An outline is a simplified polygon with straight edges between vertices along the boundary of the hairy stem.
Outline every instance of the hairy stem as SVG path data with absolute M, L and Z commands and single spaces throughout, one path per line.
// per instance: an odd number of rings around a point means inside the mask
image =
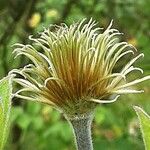
M 78 116 L 70 119 L 70 117 L 68 120 L 70 123 L 72 127 L 74 132 L 75 142 L 77 150 L 93 150 L 93 147 L 91 135 L 91 125 L 93 117 L 93 114 L 89 113 L 91 114 L 87 114 L 82 116 Z

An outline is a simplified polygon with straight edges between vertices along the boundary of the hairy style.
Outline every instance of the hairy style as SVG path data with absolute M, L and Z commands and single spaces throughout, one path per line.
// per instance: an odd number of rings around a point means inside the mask
M 32 41 L 32 45 L 15 44 L 16 47 L 14 52 L 17 56 L 24 55 L 30 59 L 32 63 L 20 69 L 15 69 L 10 73 L 19 74 L 13 80 L 23 87 L 15 93 L 16 97 L 23 99 L 42 102 L 48 104 L 64 113 L 69 115 L 80 114 L 80 115 L 91 112 L 95 108 L 98 103 L 111 103 L 117 100 L 120 94 L 135 93 L 139 93 L 143 92 L 130 88 L 134 85 L 150 78 L 150 76 L 148 76 L 128 82 L 127 77 L 129 73 L 135 73 L 135 71 L 139 71 L 143 73 L 142 69 L 133 66 L 134 62 L 145 55 L 141 54 L 135 56 L 136 49 L 131 45 L 125 42 L 119 42 L 119 36 L 121 33 L 117 30 L 112 28 L 112 21 L 105 31 L 97 26 L 96 22 L 91 19 L 88 21 L 84 19 L 70 26 L 63 24 L 60 26 L 52 25 L 41 33 L 39 38 L 34 38 L 30 35 L 30 40 Z M 121 68 L 115 69 L 119 62 L 127 57 L 124 56 L 129 56 L 130 60 L 124 64 Z

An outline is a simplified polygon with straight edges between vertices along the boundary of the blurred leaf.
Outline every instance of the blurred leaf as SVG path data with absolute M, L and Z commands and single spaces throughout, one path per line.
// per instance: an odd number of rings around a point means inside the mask
M 49 19 L 54 18 L 52 19 L 58 18 L 59 14 L 59 12 L 55 9 L 49 9 L 46 13 L 46 18 Z
M 139 107 L 135 106 L 134 107 L 134 108 L 138 116 L 140 122 L 140 126 L 143 138 L 144 144 L 145 144 L 145 148 L 146 150 L 150 150 L 150 117 L 147 113 L 143 111 L 144 110 Z
M 56 136 L 60 133 L 61 127 L 62 127 L 60 122 L 58 122 L 54 124 L 49 127 L 50 128 L 46 130 L 44 134 L 44 137 L 48 137 L 50 135 Z
M 0 150 L 2 150 L 3 149 L 6 142 L 6 141 L 8 134 L 9 125 L 10 119 L 11 101 L 12 87 L 12 77 L 10 76 L 8 76 L 4 78 L 0 81 Z
M 98 108 L 97 109 L 95 117 L 95 121 L 97 124 L 101 124 L 105 119 L 105 113 L 103 108 L 100 107 Z
M 16 121 L 16 120 L 23 112 L 23 108 L 21 107 L 14 107 L 13 106 L 12 111 L 11 121 Z
M 41 108 L 41 104 L 37 103 L 28 103 L 27 106 L 27 112 L 31 115 L 39 115 Z
M 26 128 L 27 130 L 27 128 L 31 122 L 32 120 L 31 116 L 30 118 L 25 112 L 23 114 L 22 112 L 22 116 L 21 114 L 16 121 L 16 122 L 21 128 L 25 130 Z
M 42 117 L 38 116 L 36 118 L 35 116 L 32 120 L 32 124 L 35 130 L 37 130 L 41 129 L 44 125 L 44 123 Z
M 7 1 L 3 0 L 1 0 L 0 3 L 0 11 L 4 9 L 7 5 Z
M 31 16 L 31 17 L 28 22 L 29 27 L 33 28 L 37 27 L 41 20 L 41 14 L 37 12 L 35 13 Z
M 67 121 L 61 123 L 61 128 L 60 133 L 62 137 L 63 140 L 66 141 L 70 141 L 70 140 L 72 137 L 72 131 L 70 126 L 69 128 L 69 123 L 68 125 Z M 65 132 L 64 133 L 64 131 L 65 131 Z

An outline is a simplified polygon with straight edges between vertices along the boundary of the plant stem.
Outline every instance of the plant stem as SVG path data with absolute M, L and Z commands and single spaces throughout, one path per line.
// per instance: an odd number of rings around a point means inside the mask
M 91 114 L 88 114 L 80 116 L 76 116 L 76 117 L 67 119 L 70 123 L 73 129 L 75 140 L 75 142 L 77 150 L 93 150 L 93 147 L 91 135 L 91 125 L 93 117 L 93 113 L 89 113 Z

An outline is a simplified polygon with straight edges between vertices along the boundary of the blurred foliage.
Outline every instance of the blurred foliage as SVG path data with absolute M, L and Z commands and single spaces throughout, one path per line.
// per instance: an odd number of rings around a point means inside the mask
M 142 52 L 145 54 L 145 58 L 137 64 L 145 70 L 145 74 L 150 74 L 150 6 L 150 0 L 125 0 L 127 1 L 119 0 L 41 0 L 0 0 L 0 76 L 1 78 L 7 74 L 12 68 L 18 68 L 23 66 L 30 61 L 23 57 L 14 60 L 12 53 L 13 50 L 12 45 L 17 42 L 22 43 L 28 43 L 28 36 L 32 34 L 36 36 L 38 32 L 43 30 L 43 27 L 47 27 L 51 24 L 59 24 L 64 22 L 68 25 L 72 23 L 80 20 L 83 18 L 94 18 L 99 22 L 99 26 L 106 28 L 112 19 L 114 20 L 114 27 L 125 34 L 121 40 L 127 41 L 132 44 L 138 49 L 137 53 Z M 8 150 L 49 150 L 47 149 L 56 150 L 73 150 L 74 148 L 72 133 L 68 124 L 63 117 L 59 113 L 48 106 L 14 99 L 13 102 L 12 129 L 7 147 Z M 110 105 L 100 105 L 96 111 L 96 116 L 93 125 L 93 132 L 94 146 L 95 150 L 103 149 L 104 150 L 133 150 L 144 150 L 144 145 L 138 127 L 137 119 L 131 105 L 141 105 L 150 114 L 150 93 L 149 82 L 144 83 L 140 84 L 138 88 L 144 88 L 145 93 L 140 95 L 134 95 L 122 96 L 118 102 Z

